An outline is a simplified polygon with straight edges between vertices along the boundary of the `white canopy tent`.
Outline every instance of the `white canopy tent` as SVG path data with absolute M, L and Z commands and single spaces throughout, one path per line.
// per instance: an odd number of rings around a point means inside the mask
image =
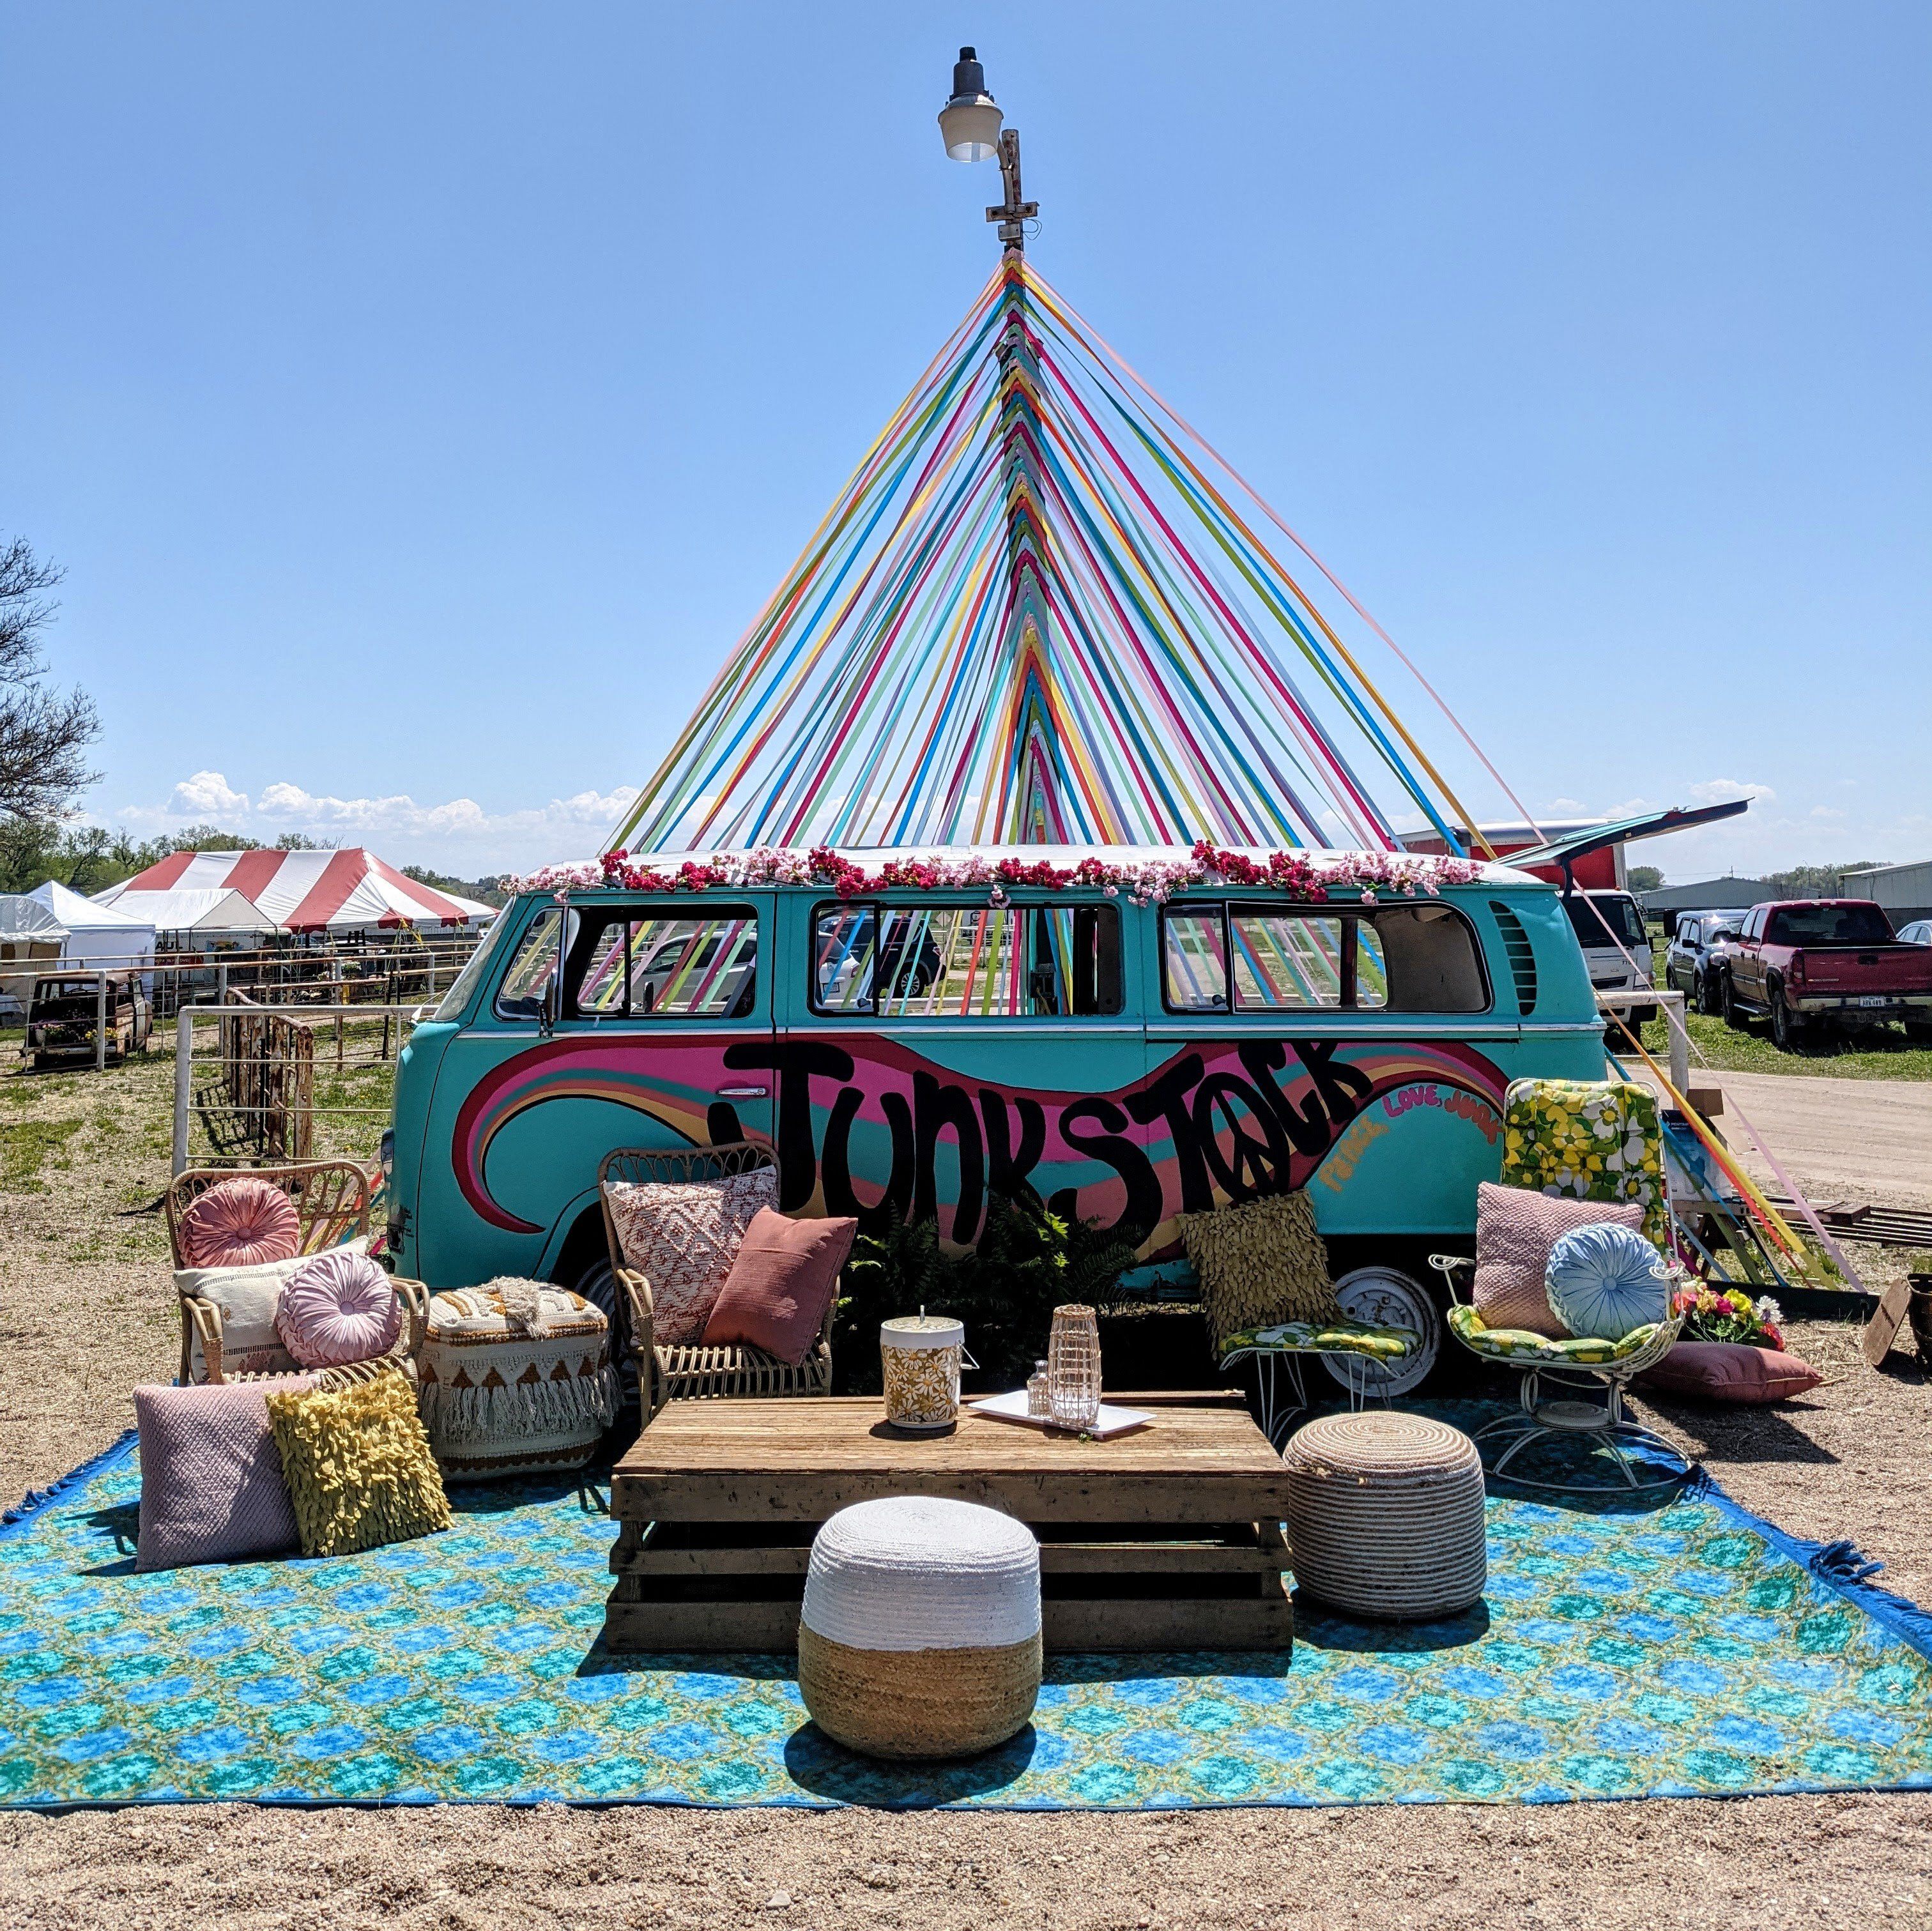
M 117 907 L 102 904 L 84 897 L 55 880 L 48 880 L 27 895 L 43 907 L 65 928 L 68 935 L 61 957 L 76 966 L 98 970 L 141 969 L 144 974 L 144 987 L 151 986 L 148 977 L 155 947 L 155 927 L 152 922 Z
M 35 976 L 47 965 L 58 961 L 70 934 L 50 910 L 29 895 L 0 895 L 0 1016 L 16 1019 L 24 1012 Z
M 110 889 L 112 908 L 145 924 L 158 934 L 193 935 L 200 941 L 218 935 L 254 939 L 278 933 L 284 928 L 238 892 L 215 887 L 135 892 L 118 886 Z

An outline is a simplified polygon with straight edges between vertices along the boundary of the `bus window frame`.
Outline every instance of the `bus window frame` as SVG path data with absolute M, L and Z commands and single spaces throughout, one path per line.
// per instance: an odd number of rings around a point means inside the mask
M 1088 1027 L 1120 1024 L 1129 1015 L 1126 952 L 1129 932 L 1118 903 L 1103 898 L 1051 894 L 1024 898 L 1010 894 L 996 905 L 983 898 L 949 894 L 908 901 L 871 896 L 812 901 L 805 925 L 806 1006 L 814 1017 L 835 1021 L 926 1027 L 940 1024 L 980 1026 L 1068 1024 Z M 820 1003 L 816 938 L 820 919 L 829 913 L 871 911 L 877 932 L 884 912 L 1004 910 L 1024 914 L 1037 910 L 1091 910 L 1113 918 L 1117 1003 L 1112 1011 L 1088 1013 L 1000 1013 L 988 1015 L 949 1013 L 880 1015 L 879 1009 L 875 968 L 871 1003 L 863 1007 L 831 1007 Z
M 1378 1025 L 1416 1019 L 1480 1020 L 1496 1015 L 1495 989 L 1480 931 L 1466 913 L 1442 898 L 1414 901 L 1406 897 L 1372 907 L 1338 904 L 1334 901 L 1282 901 L 1231 898 L 1180 899 L 1162 904 L 1157 923 L 1155 964 L 1162 1013 L 1167 1019 L 1232 1021 L 1279 1024 L 1292 1016 L 1296 1024 L 1330 1018 L 1365 1018 Z M 1236 1000 L 1230 921 L 1234 915 L 1327 916 L 1358 925 L 1383 911 L 1408 908 L 1426 903 L 1461 922 L 1484 991 L 1484 1005 L 1475 1012 L 1431 1012 L 1396 1006 L 1390 1001 L 1372 1006 L 1350 1003 L 1329 1005 L 1243 1006 Z M 1179 1006 L 1171 1003 L 1168 976 L 1167 922 L 1171 915 L 1199 915 L 1209 911 L 1218 914 L 1226 995 L 1222 1003 L 1211 1006 Z M 1358 940 L 1346 943 L 1352 961 L 1359 957 Z

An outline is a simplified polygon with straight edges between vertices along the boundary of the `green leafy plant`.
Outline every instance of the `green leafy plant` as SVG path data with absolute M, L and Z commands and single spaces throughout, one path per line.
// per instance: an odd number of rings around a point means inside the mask
M 1067 1303 L 1102 1303 L 1136 1257 L 1133 1241 L 1056 1212 L 1033 1199 L 993 1198 L 975 1249 L 954 1252 L 942 1246 L 934 1219 L 890 1222 L 876 1234 L 859 1236 L 844 1273 L 844 1292 L 836 1313 L 832 1345 L 839 1392 L 875 1393 L 881 1387 L 878 1330 L 881 1320 L 920 1309 L 960 1319 L 967 1328 L 967 1348 L 992 1384 L 1004 1389 L 1022 1384 L 1034 1361 L 1044 1354 L 1054 1307 Z

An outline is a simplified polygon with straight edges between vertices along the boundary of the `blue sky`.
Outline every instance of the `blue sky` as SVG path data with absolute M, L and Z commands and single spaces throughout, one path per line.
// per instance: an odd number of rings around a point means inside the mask
M 1653 848 L 1673 877 L 1805 860 L 1932 855 L 1932 413 L 1926 318 L 1932 313 L 1932 13 L 1920 6 L 1092 6 L 84 7 L 0 0 L 9 288 L 0 307 L 0 519 L 68 568 L 52 651 L 106 721 L 91 815 L 146 832 L 192 819 L 321 832 L 467 873 L 586 853 L 660 753 L 871 437 L 992 266 L 995 170 L 948 163 L 934 126 L 958 43 L 977 43 L 1043 207 L 1034 260 L 1309 538 L 1424 666 L 1538 813 L 1761 793 L 1744 820 Z M 1402 707 L 1478 808 L 1508 809 L 1413 699 Z

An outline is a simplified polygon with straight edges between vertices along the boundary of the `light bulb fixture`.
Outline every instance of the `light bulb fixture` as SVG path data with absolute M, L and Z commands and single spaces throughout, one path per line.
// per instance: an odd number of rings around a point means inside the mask
M 994 158 L 998 154 L 1003 115 L 986 88 L 984 71 L 973 46 L 962 46 L 954 68 L 952 94 L 938 116 L 948 157 L 964 163 Z

